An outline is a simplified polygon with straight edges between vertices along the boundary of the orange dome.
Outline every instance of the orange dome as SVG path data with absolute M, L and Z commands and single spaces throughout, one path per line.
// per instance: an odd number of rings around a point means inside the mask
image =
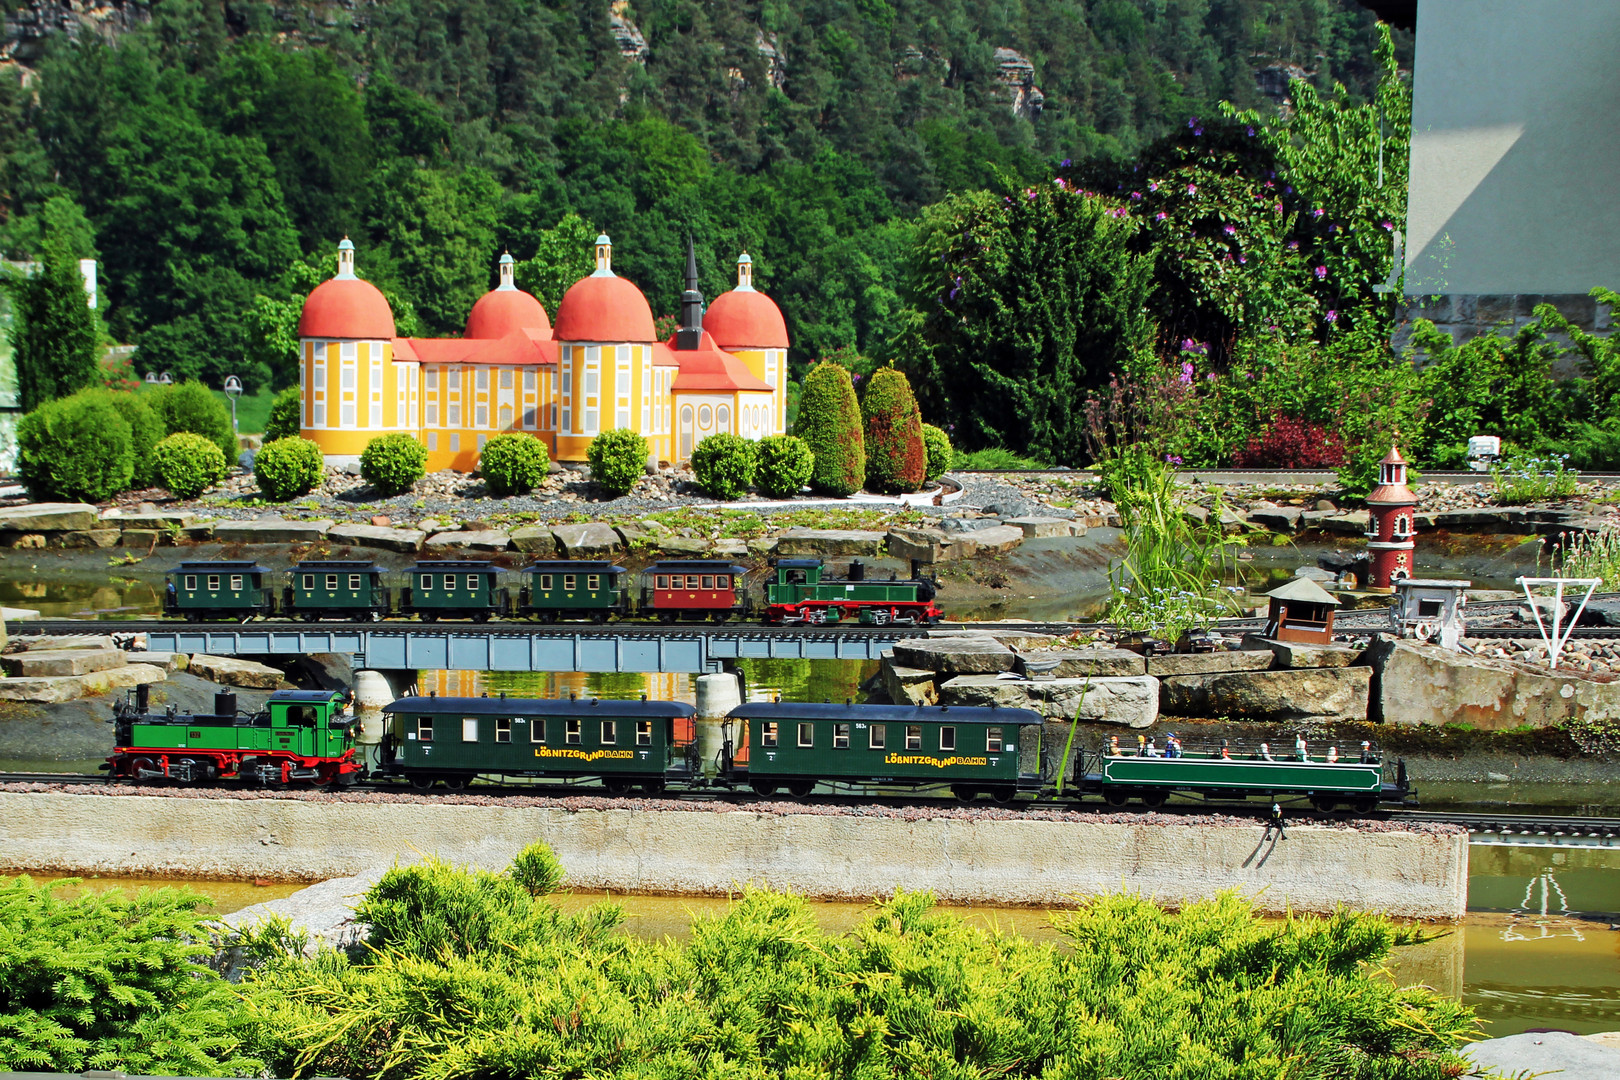
M 391 339 L 396 335 L 392 311 L 382 293 L 370 283 L 354 277 L 337 277 L 321 283 L 306 297 L 298 327 L 299 336 L 305 338 Z
M 555 340 L 583 342 L 652 342 L 656 340 L 653 320 L 649 305 L 640 290 L 627 279 L 599 272 L 576 282 L 566 293 L 559 305 L 553 336 Z
M 729 291 L 716 298 L 704 315 L 703 326 L 721 349 L 758 348 L 788 348 L 789 341 L 783 317 L 777 305 L 764 294 L 749 288 Z
M 463 338 L 497 339 L 519 330 L 551 330 L 551 324 L 542 304 L 532 294 L 513 288 L 498 288 L 487 293 L 476 302 L 470 314 Z

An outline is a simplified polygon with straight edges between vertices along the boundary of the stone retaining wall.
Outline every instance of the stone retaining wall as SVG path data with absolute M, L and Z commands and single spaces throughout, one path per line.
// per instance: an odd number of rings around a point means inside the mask
M 408 861 L 428 854 L 498 869 L 526 844 L 540 839 L 553 846 L 575 888 L 720 896 L 748 883 L 760 883 L 825 899 L 862 899 L 900 889 L 933 889 L 942 900 L 961 903 L 1059 904 L 1078 896 L 1130 889 L 1172 906 L 1235 887 L 1269 910 L 1331 911 L 1340 904 L 1415 918 L 1456 920 L 1466 904 L 1467 833 L 1292 825 L 1281 841 L 1256 822 L 1205 818 L 1186 825 L 1160 815 L 1097 815 L 1097 822 L 974 817 L 945 809 L 934 817 L 760 811 L 575 809 L 556 806 L 206 798 L 0 792 L 0 867 L 56 872 L 311 880 L 352 875 L 395 859 Z

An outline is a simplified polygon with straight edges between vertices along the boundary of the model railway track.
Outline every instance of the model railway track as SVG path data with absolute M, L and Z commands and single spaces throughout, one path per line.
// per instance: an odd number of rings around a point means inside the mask
M 240 632 L 245 630 L 317 632 L 374 632 L 394 630 L 452 631 L 477 636 L 509 634 L 527 636 L 624 636 L 627 632 L 662 637 L 700 634 L 708 637 L 811 636 L 888 637 L 903 636 L 924 636 L 930 631 L 962 630 L 1017 631 L 1062 635 L 1106 628 L 1099 623 L 940 623 L 933 626 L 798 625 L 770 626 L 754 623 L 722 623 L 692 622 L 669 624 L 635 621 L 598 624 L 586 622 L 546 623 L 519 621 L 479 623 L 446 620 L 429 624 L 397 620 L 379 621 L 330 621 L 310 622 L 272 618 L 243 622 L 189 623 L 176 620 L 123 620 L 113 621 L 58 619 L 29 621 L 28 628 L 51 636 L 89 633 Z
M 1466 827 L 1474 834 L 1493 834 L 1505 837 L 1558 837 L 1600 839 L 1620 838 L 1620 818 L 1590 817 L 1559 815 L 1508 814 L 1400 810 L 1391 815 L 1396 819 L 1454 824 Z

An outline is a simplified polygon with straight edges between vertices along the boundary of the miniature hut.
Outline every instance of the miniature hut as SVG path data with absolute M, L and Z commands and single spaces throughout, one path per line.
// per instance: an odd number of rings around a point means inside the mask
M 1335 611 L 1338 601 L 1313 580 L 1297 578 L 1268 594 L 1269 608 L 1265 636 L 1271 640 L 1321 644 L 1331 644 Z
M 1444 648 L 1455 651 L 1459 650 L 1464 631 L 1463 612 L 1470 581 L 1406 578 L 1395 583 L 1396 600 L 1391 608 L 1391 629 L 1397 636 L 1435 642 Z

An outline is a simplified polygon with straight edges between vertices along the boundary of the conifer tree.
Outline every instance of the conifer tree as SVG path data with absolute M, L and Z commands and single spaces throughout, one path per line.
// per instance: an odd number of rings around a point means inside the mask
M 918 491 L 927 474 L 927 453 L 918 406 L 906 375 L 887 365 L 873 374 L 861 403 L 867 460 L 867 482 L 871 490 L 888 494 Z
M 809 486 L 818 493 L 845 497 L 862 489 L 866 475 L 866 459 L 860 412 L 849 371 L 839 364 L 824 360 L 811 370 L 804 380 L 796 423 L 796 433 L 812 450 L 816 462 Z
M 42 246 L 39 268 L 32 274 L 9 278 L 4 285 L 14 306 L 14 321 L 10 333 L 18 377 L 20 405 L 28 413 L 45 402 L 69 395 L 95 382 L 98 375 L 98 331 L 77 264 L 63 245 L 49 238 Z

